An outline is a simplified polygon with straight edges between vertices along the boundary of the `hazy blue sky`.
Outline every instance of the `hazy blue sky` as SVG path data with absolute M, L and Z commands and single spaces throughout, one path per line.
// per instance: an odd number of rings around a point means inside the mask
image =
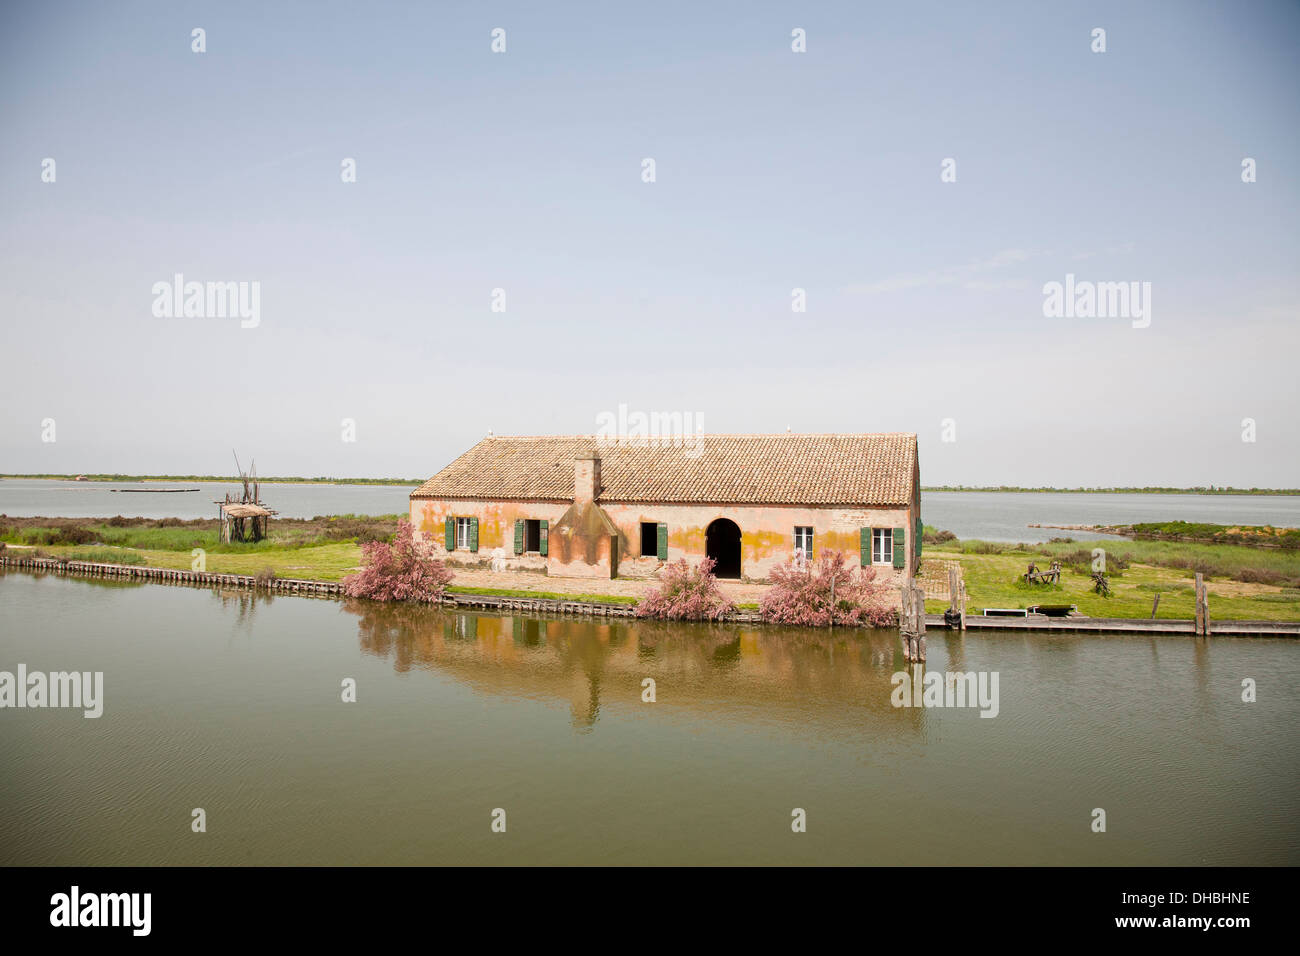
M 1300 3 L 533 3 L 4 3 L 0 18 L 0 284 L 4 350 L 0 471 L 225 472 L 234 446 L 265 474 L 427 477 L 484 434 L 594 433 L 601 411 L 688 411 L 710 431 L 917 431 L 925 483 L 1300 485 L 1296 355 L 1300 340 Z M 236 318 L 155 318 L 152 285 L 178 273 L 190 280 L 260 282 L 260 325 L 243 329 Z M 1119 318 L 1044 318 L 1043 286 L 1073 273 L 1080 280 L 1151 282 L 1151 326 Z M 356 158 L 357 183 L 340 181 L 343 158 Z M 791 311 L 793 288 L 807 289 L 807 313 Z M 941 161 L 956 159 L 957 182 L 940 182 Z M 206 29 L 206 53 L 191 52 L 192 28 Z M 1106 29 L 1106 53 L 1091 52 L 1093 27 Z M 793 28 L 806 30 L 807 53 L 791 52 Z M 1243 158 L 1256 160 L 1258 182 L 1242 183 Z M 506 312 L 491 312 L 492 289 L 506 289 Z M 506 30 L 506 53 L 490 52 L 495 27 Z M 43 158 L 56 160 L 56 182 L 41 182 Z M 1242 419 L 1255 419 L 1257 441 L 1242 442 Z M 342 418 L 356 420 L 356 442 L 342 441 Z M 644 157 L 656 160 L 656 182 L 641 181 Z M 55 419 L 55 442 L 42 441 L 42 420 Z M 955 421 L 956 442 L 941 441 L 943 420 Z

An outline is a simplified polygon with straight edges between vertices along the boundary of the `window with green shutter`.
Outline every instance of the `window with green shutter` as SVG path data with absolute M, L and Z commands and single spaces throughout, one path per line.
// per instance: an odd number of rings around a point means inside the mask
M 923 536 L 923 525 L 919 514 L 915 519 L 914 541 L 915 545 L 915 555 L 919 561 L 922 554 Z
M 539 550 L 541 556 L 548 556 L 548 547 L 549 523 L 547 519 L 540 520 L 539 543 Z
M 871 561 L 873 565 L 892 565 L 893 541 L 892 528 L 872 528 L 871 532 L 872 538 L 872 554 Z
M 524 519 L 516 519 L 514 531 L 514 554 L 523 554 L 525 546 L 524 540 L 525 524 Z
M 657 558 L 662 561 L 666 561 L 668 557 L 668 524 L 659 522 L 657 530 Z
M 450 552 L 455 550 L 456 524 L 456 519 L 448 516 L 445 520 L 445 549 Z
M 897 527 L 892 530 L 893 540 L 892 544 L 893 560 L 893 568 L 898 569 L 905 568 L 906 564 L 905 537 L 906 529 L 902 527 Z
M 871 564 L 871 528 L 864 527 L 860 529 L 860 565 L 865 568 Z
M 478 541 L 479 519 L 476 517 L 470 519 L 470 533 L 469 550 L 473 552 L 478 552 Z

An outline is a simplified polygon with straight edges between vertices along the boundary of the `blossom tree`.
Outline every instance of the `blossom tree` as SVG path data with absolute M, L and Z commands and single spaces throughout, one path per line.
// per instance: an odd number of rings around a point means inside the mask
M 877 580 L 874 567 L 858 568 L 850 566 L 841 552 L 830 552 L 813 563 L 792 560 L 771 570 L 769 576 L 772 586 L 760 601 L 760 615 L 769 623 L 796 626 L 891 626 L 897 623 L 897 612 L 891 586 Z
M 343 584 L 346 596 L 381 601 L 414 601 L 437 602 L 454 576 L 443 561 L 433 558 L 431 546 L 421 538 L 417 538 L 409 521 L 399 520 L 398 529 L 391 544 L 383 541 L 373 541 L 362 544 L 362 571 L 344 578 Z
M 734 604 L 720 589 L 713 571 L 716 561 L 706 558 L 693 568 L 682 558 L 665 566 L 660 575 L 660 587 L 649 590 L 635 608 L 638 617 L 666 620 L 719 620 L 734 610 Z

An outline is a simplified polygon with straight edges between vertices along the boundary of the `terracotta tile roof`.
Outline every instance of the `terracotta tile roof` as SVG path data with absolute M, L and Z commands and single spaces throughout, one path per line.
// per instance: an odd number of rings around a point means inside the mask
M 595 449 L 601 460 L 601 484 L 597 499 L 604 502 L 863 505 L 906 505 L 911 499 L 917 447 L 915 434 L 782 434 L 764 435 L 692 435 L 690 447 L 630 439 L 621 443 L 592 436 L 500 436 L 483 439 L 412 493 L 411 498 L 549 499 L 572 500 L 574 493 L 574 459 Z

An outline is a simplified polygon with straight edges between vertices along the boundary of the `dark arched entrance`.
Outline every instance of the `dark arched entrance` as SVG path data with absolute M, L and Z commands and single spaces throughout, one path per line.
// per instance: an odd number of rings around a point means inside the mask
M 716 561 L 714 572 L 718 578 L 741 578 L 741 531 L 736 523 L 726 518 L 717 518 L 706 528 L 706 555 Z

